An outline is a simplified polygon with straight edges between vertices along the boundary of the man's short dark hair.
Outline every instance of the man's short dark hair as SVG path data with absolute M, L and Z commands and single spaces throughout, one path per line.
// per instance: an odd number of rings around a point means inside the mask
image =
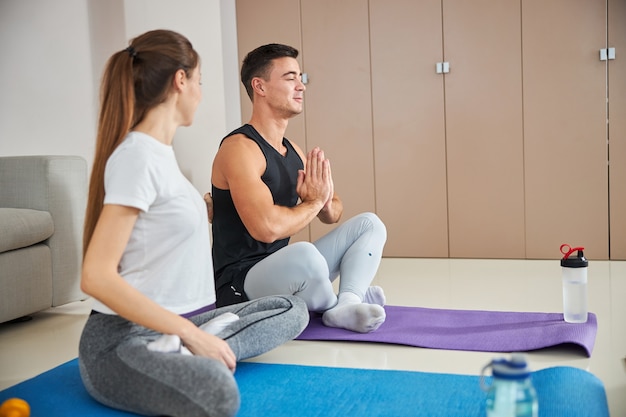
M 286 57 L 297 58 L 299 53 L 297 49 L 287 45 L 273 43 L 258 47 L 247 54 L 243 61 L 241 71 L 241 80 L 245 88 L 247 93 L 251 100 L 253 99 L 253 91 L 251 83 L 252 79 L 256 77 L 267 79 L 274 59 Z

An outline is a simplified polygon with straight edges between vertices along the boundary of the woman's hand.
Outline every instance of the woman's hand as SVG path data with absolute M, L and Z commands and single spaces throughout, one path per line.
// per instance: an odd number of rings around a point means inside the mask
M 234 374 L 236 367 L 236 356 L 230 347 L 223 339 L 205 332 L 194 326 L 195 330 L 185 337 L 181 337 L 184 345 L 195 355 L 214 359 L 224 363 Z

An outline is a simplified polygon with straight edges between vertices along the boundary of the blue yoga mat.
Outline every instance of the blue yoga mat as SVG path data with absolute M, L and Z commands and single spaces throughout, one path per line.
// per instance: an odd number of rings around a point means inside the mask
M 238 364 L 236 376 L 241 392 L 242 404 L 238 417 L 394 417 L 412 416 L 483 417 L 485 413 L 484 401 L 486 395 L 480 388 L 478 376 L 472 376 L 418 372 L 267 364 L 243 362 Z M 69 416 L 108 417 L 125 417 L 137 415 L 108 408 L 96 402 L 86 392 L 79 375 L 78 363 L 75 359 L 38 376 L 0 392 L 0 403 L 11 397 L 22 398 L 31 404 L 31 417 L 65 417 Z M 605 391 L 602 382 L 595 376 L 581 369 L 569 367 L 554 367 L 534 372 L 532 378 L 538 393 L 540 417 L 609 417 Z

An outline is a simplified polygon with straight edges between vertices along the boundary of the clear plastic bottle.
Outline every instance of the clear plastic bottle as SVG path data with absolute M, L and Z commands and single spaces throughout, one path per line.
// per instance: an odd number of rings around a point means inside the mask
M 483 368 L 481 375 L 481 386 L 487 391 L 486 412 L 487 417 L 538 417 L 538 402 L 536 392 L 532 384 L 530 372 L 524 354 L 514 353 L 509 360 L 501 358 L 493 360 Z M 491 386 L 485 386 L 483 376 L 488 367 L 492 369 L 493 380 Z
M 568 245 L 564 243 L 561 247 L 561 252 L 564 256 L 560 262 L 562 269 L 563 293 L 563 308 L 564 320 L 569 323 L 585 323 L 588 319 L 587 292 L 587 276 L 588 262 L 583 253 L 584 247 L 578 247 L 572 248 Z M 577 252 L 577 256 L 572 256 L 573 252 Z

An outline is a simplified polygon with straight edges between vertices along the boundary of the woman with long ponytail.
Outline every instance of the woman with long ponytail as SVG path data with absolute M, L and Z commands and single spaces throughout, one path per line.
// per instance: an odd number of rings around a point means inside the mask
M 93 298 L 93 308 L 81 336 L 79 354 L 81 376 L 86 389 L 95 399 L 108 406 L 145 415 L 183 417 L 234 416 L 239 409 L 240 399 L 234 375 L 237 361 L 261 354 L 297 336 L 309 322 L 305 303 L 295 296 L 276 296 L 216 309 L 207 209 L 201 195 L 182 174 L 177 164 L 172 146 L 176 129 L 191 124 L 201 98 L 200 59 L 189 41 L 177 32 L 156 29 L 134 38 L 128 47 L 112 55 L 106 66 L 101 87 L 101 105 L 84 231 L 84 254 L 81 289 Z

